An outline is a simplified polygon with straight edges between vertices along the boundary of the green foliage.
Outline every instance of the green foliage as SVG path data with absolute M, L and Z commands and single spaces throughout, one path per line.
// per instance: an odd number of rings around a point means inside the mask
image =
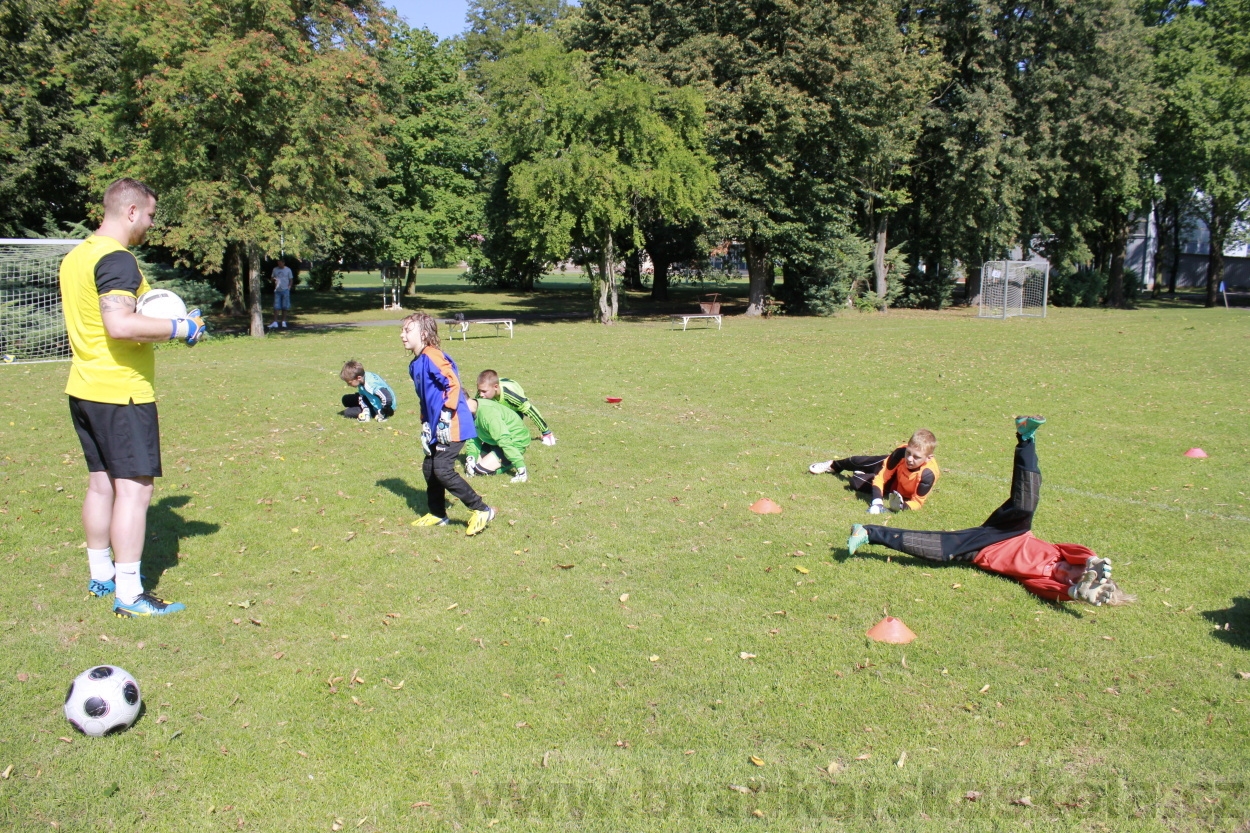
M 309 287 L 315 291 L 338 291 L 342 289 L 343 273 L 338 261 L 330 259 L 314 260 L 308 273 Z
M 99 24 L 96 4 L 90 0 L 0 0 L 0 237 L 21 237 L 23 227 L 34 228 L 84 220 L 95 206 L 90 194 L 89 170 L 105 158 L 105 144 L 94 112 L 102 90 L 111 88 L 116 68 L 116 43 Z
M 522 36 L 511 53 L 487 69 L 487 93 L 495 108 L 497 149 L 509 208 L 505 233 L 536 263 L 557 262 L 576 250 L 577 259 L 590 265 L 600 321 L 611 323 L 618 312 L 615 238 L 628 233 L 637 247 L 643 242 L 639 227 L 641 206 L 649 215 L 682 224 L 702 215 L 716 183 L 709 158 L 703 148 L 704 111 L 701 97 L 691 88 L 671 88 L 630 73 L 613 70 L 595 71 L 583 53 L 567 51 L 553 36 L 538 33 Z
M 462 72 L 464 59 L 463 44 L 456 41 L 438 42 L 434 34 L 397 24 L 380 55 L 389 118 L 385 174 L 379 182 L 377 211 L 384 219 L 379 228 L 378 258 L 391 261 L 452 262 L 468 256 L 472 244 L 468 236 L 482 225 L 482 179 L 489 164 L 484 104 Z
M 121 77 L 107 104 L 116 159 L 96 173 L 100 180 L 127 173 L 148 181 L 160 192 L 158 241 L 183 253 L 204 270 L 217 271 L 229 246 L 241 242 L 265 255 L 277 255 L 284 236 L 286 250 L 296 254 L 332 248 L 353 228 L 353 217 L 386 162 L 380 148 L 385 126 L 377 45 L 387 37 L 386 18 L 373 0 L 361 0 L 350 7 L 330 2 L 195 0 L 164 7 L 126 0 L 109 6 L 111 29 L 121 44 Z
M 917 269 L 909 271 L 903 280 L 900 294 L 892 305 L 905 308 L 940 309 L 950 304 L 955 282 L 952 272 L 945 268 L 936 268 L 929 272 Z
M 1061 307 L 1093 307 L 1101 305 L 1106 294 L 1107 276 L 1104 271 L 1092 269 L 1051 269 L 1049 281 L 1049 304 Z
M 478 65 L 498 60 L 519 37 L 530 31 L 551 29 L 557 21 L 568 14 L 570 7 L 566 0 L 469 0 L 466 18 L 467 30 L 463 37 L 466 55 L 473 64 Z

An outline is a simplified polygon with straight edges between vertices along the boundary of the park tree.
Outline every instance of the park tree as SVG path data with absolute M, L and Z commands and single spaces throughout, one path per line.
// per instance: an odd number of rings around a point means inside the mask
M 91 197 L 88 172 L 105 158 L 105 150 L 95 113 L 102 93 L 113 87 L 114 43 L 99 22 L 92 0 L 0 0 L 0 236 L 24 236 L 25 229 L 55 233 L 67 223 L 84 222 L 99 200 Z
M 408 262 L 406 292 L 412 292 L 418 262 L 444 262 L 465 257 L 482 222 L 482 180 L 489 162 L 485 104 L 463 74 L 463 44 L 453 40 L 440 41 L 431 33 L 398 23 L 379 57 L 385 78 L 386 109 L 389 114 L 386 175 L 379 181 L 377 214 L 382 218 L 382 239 L 378 253 L 386 262 Z
M 619 309 L 616 267 L 621 255 L 616 242 L 628 234 L 635 247 L 641 244 L 639 206 L 647 205 L 649 217 L 688 223 L 706 211 L 716 181 L 704 147 L 704 108 L 699 95 L 692 89 L 675 89 L 617 69 L 595 70 L 584 53 L 566 50 L 556 37 L 540 32 L 525 35 L 487 71 L 487 89 L 494 111 L 497 156 L 506 177 L 506 198 L 511 209 L 503 230 L 542 262 L 562 259 L 571 252 L 588 265 L 596 304 L 596 316 L 603 324 L 613 324 Z
M 546 31 L 555 26 L 556 22 L 568 14 L 570 6 L 567 0 L 469 0 L 466 18 L 467 29 L 463 37 L 466 55 L 473 66 L 498 60 L 512 42 L 526 32 L 535 30 Z
M 593 53 L 601 64 L 662 76 L 674 85 L 699 88 L 708 102 L 708 141 L 721 183 L 714 224 L 721 235 L 742 240 L 750 279 L 749 314 L 761 314 L 772 285 L 775 261 L 790 263 L 786 275 L 815 269 L 838 237 L 853 233 L 855 205 L 863 207 L 864 221 L 885 237 L 889 218 L 906 198 L 907 165 L 931 82 L 934 63 L 920 30 L 897 3 L 881 0 L 865 3 L 784 3 L 737 0 L 710 3 L 682 0 L 660 4 L 642 4 L 619 0 L 587 0 L 572 27 L 572 43 Z
M 1244 3 L 1214 0 L 1204 5 L 1182 6 L 1154 33 L 1155 71 L 1163 102 L 1156 132 L 1156 161 L 1162 182 L 1173 204 L 1183 204 L 1189 197 L 1209 233 L 1206 306 L 1217 304 L 1219 282 L 1223 279 L 1224 249 L 1234 239 L 1238 226 L 1250 219 L 1250 12 Z
M 104 176 L 133 175 L 148 181 L 159 191 L 162 226 L 157 240 L 205 270 L 236 276 L 228 287 L 227 309 L 239 309 L 246 275 L 252 335 L 262 335 L 259 271 L 262 258 L 285 251 L 298 255 L 333 249 L 360 214 L 386 162 L 381 147 L 386 126 L 377 49 L 387 36 L 389 17 L 373 0 L 192 0 L 157 6 L 135 0 L 112 0 L 107 8 L 119 49 L 120 82 L 107 101 L 113 159 L 101 172 Z

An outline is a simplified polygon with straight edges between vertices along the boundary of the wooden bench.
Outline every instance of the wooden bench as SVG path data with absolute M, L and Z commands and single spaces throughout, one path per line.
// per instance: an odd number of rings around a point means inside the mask
M 462 336 L 462 340 L 467 341 L 467 333 L 470 325 L 477 324 L 493 325 L 497 335 L 501 327 L 507 329 L 510 338 L 513 338 L 515 318 L 493 318 L 467 319 L 462 317 L 437 319 L 438 324 L 448 324 L 450 337 L 454 340 L 454 336 L 458 331 Z
M 685 331 L 690 320 L 707 319 L 710 327 L 711 320 L 714 320 L 719 330 L 722 324 L 722 316 L 718 313 L 714 314 L 704 313 L 683 313 L 681 314 L 670 314 L 671 324 L 670 330 L 680 319 L 683 331 Z

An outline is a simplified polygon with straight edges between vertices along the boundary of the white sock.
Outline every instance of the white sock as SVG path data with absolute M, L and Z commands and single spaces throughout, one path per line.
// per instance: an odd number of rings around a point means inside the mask
M 140 575 L 140 562 L 126 564 L 122 563 L 116 564 L 116 599 L 125 604 L 131 604 L 142 594 L 143 590 Z
M 94 549 L 87 547 L 91 579 L 99 581 L 108 581 L 114 578 L 115 569 L 113 563 L 111 546 L 103 549 Z

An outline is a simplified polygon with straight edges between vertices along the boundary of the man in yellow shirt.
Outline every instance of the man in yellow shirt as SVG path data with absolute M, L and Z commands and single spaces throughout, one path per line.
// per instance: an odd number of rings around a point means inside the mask
M 90 477 L 82 513 L 91 572 L 88 591 L 97 598 L 116 593 L 113 611 L 120 617 L 163 615 L 186 609 L 182 603 L 169 603 L 143 591 L 139 573 L 154 478 L 161 475 L 158 419 L 153 385 L 155 370 L 153 343 L 183 338 L 191 346 L 204 335 L 205 325 L 197 309 L 180 319 L 151 318 L 135 311 L 138 297 L 150 289 L 128 247 L 140 244 L 153 221 L 157 196 L 147 185 L 132 179 L 118 179 L 104 191 L 104 219 L 97 231 L 65 257 L 60 268 L 60 290 L 73 357 L 66 392 L 74 425 L 83 449 Z

